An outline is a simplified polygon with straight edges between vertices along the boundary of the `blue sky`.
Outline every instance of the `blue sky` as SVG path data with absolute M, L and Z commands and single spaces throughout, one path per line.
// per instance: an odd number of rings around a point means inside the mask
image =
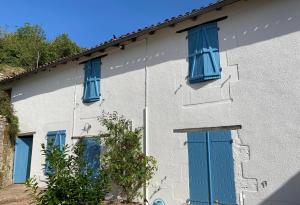
M 5 27 L 10 31 L 14 31 L 16 27 L 28 22 L 41 25 L 45 31 L 48 39 L 52 39 L 57 35 L 61 33 L 68 33 L 73 40 L 77 42 L 80 46 L 87 47 L 91 47 L 105 40 L 109 39 L 114 35 L 118 36 L 165 19 L 208 4 L 215 0 L 105 0 L 16 0 L 0 0 L 0 26 Z

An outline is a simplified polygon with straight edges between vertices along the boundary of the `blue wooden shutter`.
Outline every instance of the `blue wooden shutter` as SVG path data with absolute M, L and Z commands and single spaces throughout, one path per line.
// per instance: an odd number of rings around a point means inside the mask
M 221 204 L 225 204 L 232 205 L 236 204 L 236 198 L 234 178 L 234 167 L 233 160 L 232 143 L 231 134 L 229 130 L 227 131 L 216 131 L 210 132 L 211 162 L 211 175 L 212 179 L 213 195 L 212 197 L 214 201 L 217 200 Z
M 220 78 L 220 63 L 219 48 L 218 35 L 218 31 L 217 22 L 212 22 L 214 23 L 205 24 L 194 28 L 188 31 L 188 35 L 189 69 L 189 79 L 190 83 L 196 83 L 202 81 Z
M 201 80 L 204 76 L 203 59 L 201 51 L 203 46 L 202 35 L 202 31 L 201 27 L 197 27 L 190 30 L 189 29 L 188 36 L 188 43 L 189 63 L 189 79 L 190 83 L 197 82 Z
M 192 205 L 214 205 L 214 201 L 218 200 L 219 204 L 236 205 L 236 198 L 234 178 L 234 169 L 232 152 L 231 135 L 230 131 L 225 131 L 197 132 L 188 133 L 188 141 L 189 173 L 190 201 Z
M 61 151 L 62 150 L 63 150 L 65 143 L 66 132 L 65 130 L 62 130 L 58 131 L 51 131 L 47 133 L 47 147 L 48 147 L 50 143 L 56 146 L 59 146 Z M 50 169 L 49 163 L 46 158 L 45 169 L 45 173 L 48 174 L 51 172 L 51 167 Z
M 99 58 L 95 59 L 93 59 L 85 63 L 85 68 L 84 86 L 83 101 L 86 102 L 94 102 L 99 100 L 100 98 L 100 75 L 101 73 L 100 68 L 101 62 Z
M 91 65 L 90 61 L 89 61 L 85 63 L 84 72 L 84 86 L 83 101 L 85 102 L 89 102 L 90 96 L 90 86 L 91 70 Z
M 66 134 L 65 136 L 65 131 L 58 131 L 56 132 L 55 141 L 55 145 L 59 146 L 61 151 L 62 150 L 63 150 L 65 143 L 65 138 Z
M 192 132 L 188 134 L 188 147 L 189 169 L 189 178 L 190 200 L 191 205 L 208 205 L 209 201 L 209 186 L 207 152 L 207 146 L 206 137 L 205 133 L 201 132 Z
M 92 177 L 94 178 L 97 177 L 98 173 L 98 170 L 100 166 L 100 155 L 101 149 L 100 142 L 99 142 L 94 138 L 84 138 L 85 150 L 84 155 L 87 165 L 88 168 L 93 169 L 93 173 Z

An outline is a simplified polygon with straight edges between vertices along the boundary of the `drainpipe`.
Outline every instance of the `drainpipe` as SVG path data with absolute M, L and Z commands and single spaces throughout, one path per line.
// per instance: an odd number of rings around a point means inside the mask
M 76 69 L 75 70 L 74 87 L 74 93 L 73 98 L 74 104 L 73 109 L 72 124 L 72 132 L 71 136 L 73 137 L 74 136 L 75 128 L 75 124 L 76 110 L 77 104 L 76 106 L 77 88 L 77 79 L 78 69 L 75 65 Z M 73 140 L 71 140 L 71 141 L 73 145 Z
M 144 115 L 144 130 L 143 145 L 144 153 L 147 157 L 148 155 L 148 110 L 147 93 L 148 89 L 147 88 L 148 85 L 147 84 L 148 82 L 147 81 L 148 75 L 147 77 L 147 72 L 148 48 L 148 38 L 145 38 L 145 52 L 144 56 L 145 60 L 145 65 L 144 69 L 145 73 L 145 94 L 144 98 L 145 102 Z M 144 205 L 149 204 L 147 200 L 147 188 L 148 187 L 144 186 L 144 191 L 143 189 L 144 195 Z

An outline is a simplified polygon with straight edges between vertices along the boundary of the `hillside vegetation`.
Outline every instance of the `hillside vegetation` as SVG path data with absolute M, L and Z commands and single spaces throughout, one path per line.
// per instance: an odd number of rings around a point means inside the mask
M 69 38 L 68 34 L 62 34 L 58 35 L 55 39 L 51 41 L 47 40 L 44 30 L 38 25 L 31 24 L 26 22 L 22 27 L 17 28 L 16 32 L 9 32 L 4 29 L 0 29 L 0 73 L 5 75 L 9 75 L 26 70 L 34 68 L 46 63 L 62 57 L 77 53 L 83 50 L 83 48 L 79 47 L 76 43 Z

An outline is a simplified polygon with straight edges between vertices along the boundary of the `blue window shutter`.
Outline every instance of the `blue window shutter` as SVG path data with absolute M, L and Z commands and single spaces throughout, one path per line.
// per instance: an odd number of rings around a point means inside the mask
M 213 201 L 217 200 L 221 204 L 236 204 L 236 198 L 234 178 L 234 169 L 233 158 L 231 132 L 228 130 L 224 131 L 214 131 L 210 132 L 211 162 L 211 170 L 212 182 L 211 182 L 213 189 L 212 194 Z
M 56 132 L 55 141 L 55 145 L 59 146 L 61 151 L 62 150 L 63 150 L 65 143 L 65 131 L 58 131 Z
M 90 98 L 90 82 L 91 72 L 92 68 L 91 70 L 91 65 L 90 61 L 89 61 L 85 63 L 84 72 L 85 70 L 84 81 L 84 89 L 83 100 L 84 102 L 88 102 Z
M 84 138 L 84 141 L 83 141 L 85 145 L 84 157 L 86 161 L 87 165 L 87 167 L 93 170 L 93 174 L 92 176 L 93 178 L 97 177 L 98 173 L 99 173 L 98 170 L 100 166 L 100 160 L 101 146 L 99 142 L 94 138 L 86 137 L 88 138 Z
M 220 63 L 219 48 L 218 35 L 218 31 L 217 22 L 206 24 L 196 27 L 188 31 L 189 63 L 189 79 L 190 83 L 196 83 L 202 81 L 220 78 Z
M 203 48 L 202 52 L 203 52 L 204 73 L 205 74 L 204 79 L 206 80 L 220 78 L 220 63 L 219 48 L 218 35 L 218 31 L 217 22 L 213 23 L 207 24 L 203 26 Z
M 189 169 L 189 178 L 190 200 L 191 204 L 196 205 L 207 205 L 209 201 L 209 175 L 207 167 L 208 167 L 207 154 L 207 147 L 206 136 L 204 132 L 192 132 L 188 134 L 187 139 L 188 147 Z
M 189 66 L 189 81 L 191 82 L 195 82 L 199 80 L 199 79 L 203 79 L 204 75 L 203 63 L 203 59 L 201 51 L 203 46 L 202 35 L 202 31 L 201 27 L 197 27 L 190 30 L 189 30 L 188 34 L 188 38 Z
M 56 135 L 57 134 L 53 134 L 49 132 L 47 135 L 47 146 L 51 143 L 55 145 Z
M 100 95 L 100 73 L 100 68 L 101 64 L 100 59 L 94 59 L 91 61 L 92 67 L 92 71 L 91 88 L 92 92 L 91 97 L 94 99 L 99 99 Z
M 234 169 L 231 139 L 231 132 L 226 130 L 224 131 L 196 132 L 188 133 L 188 141 L 189 173 L 190 201 L 192 205 L 213 205 L 216 200 L 221 204 L 227 204 L 236 205 L 236 198 L 234 178 Z
M 47 133 L 47 148 L 51 142 L 54 146 L 59 146 L 61 151 L 62 150 L 63 150 L 65 143 L 66 132 L 65 130 L 61 130 L 59 131 L 51 131 Z M 50 169 L 49 163 L 46 158 L 45 169 L 45 173 L 48 174 L 51 172 L 51 167 Z
M 84 86 L 83 101 L 86 102 L 94 102 L 99 100 L 100 98 L 100 84 L 101 72 L 100 70 L 101 62 L 99 58 L 95 59 L 93 59 L 85 63 L 85 68 Z

